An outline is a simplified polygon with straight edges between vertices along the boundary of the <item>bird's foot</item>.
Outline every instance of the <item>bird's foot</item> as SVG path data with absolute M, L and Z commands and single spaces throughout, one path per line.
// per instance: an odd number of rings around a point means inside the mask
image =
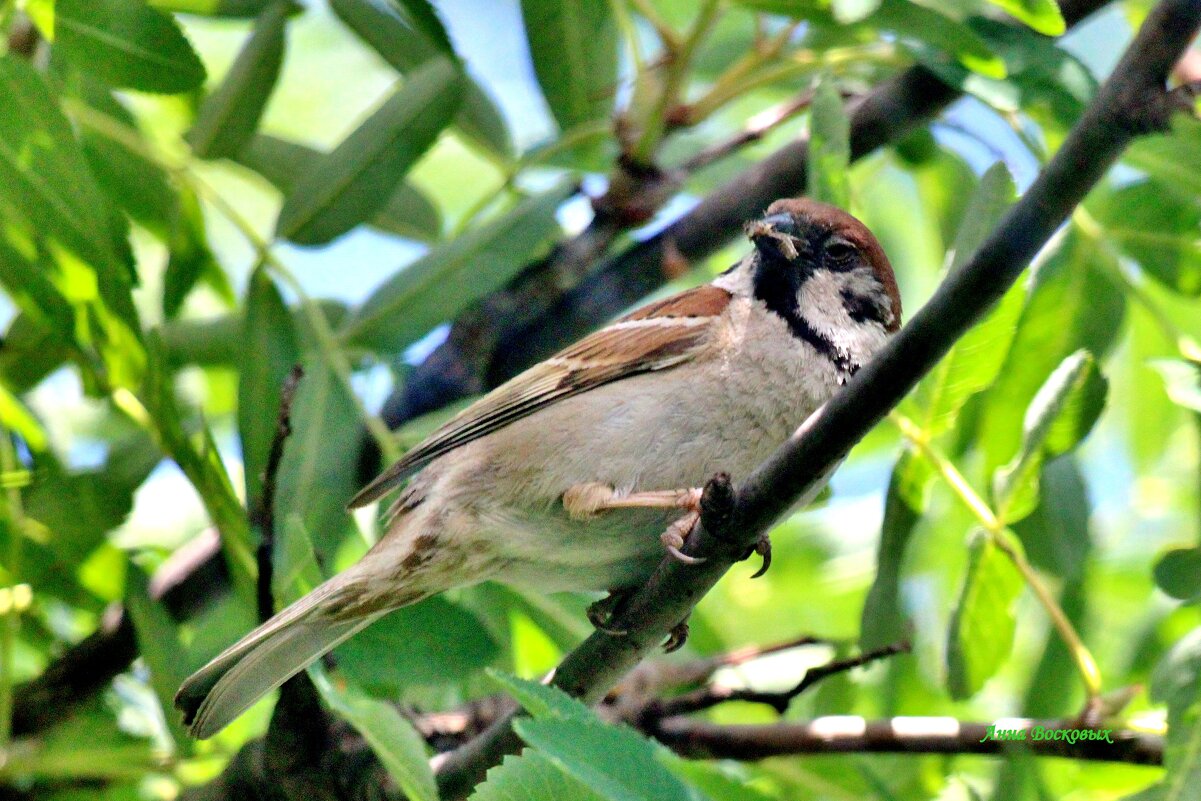
M 687 536 L 700 518 L 703 488 L 691 488 L 636 492 L 624 495 L 618 493 L 612 486 L 596 482 L 590 482 L 572 486 L 563 494 L 562 503 L 570 518 L 577 520 L 587 520 L 602 512 L 620 509 L 644 508 L 649 509 L 684 509 L 687 513 L 669 525 L 661 536 L 664 547 L 673 557 L 686 564 L 698 564 L 706 560 L 684 554 L 681 550 Z
M 596 482 L 589 482 L 575 485 L 567 489 L 562 496 L 562 504 L 569 517 L 573 520 L 587 520 L 595 516 L 606 508 L 606 504 L 612 501 L 616 496 L 616 491 L 612 486 Z
M 589 621 L 598 631 L 614 636 L 624 636 L 628 633 L 626 630 L 617 628 L 612 625 L 613 620 L 628 598 L 628 593 L 611 591 L 603 598 L 590 605 L 586 610 L 586 614 Z
M 586 520 L 602 512 L 623 509 L 642 508 L 653 509 L 685 509 L 691 511 L 699 510 L 702 488 L 692 488 L 637 492 L 621 494 L 610 485 L 597 482 L 588 482 L 571 486 L 562 496 L 562 504 L 571 519 Z
M 664 642 L 663 647 L 665 653 L 672 653 L 683 647 L 687 641 L 690 630 L 687 616 L 684 620 L 674 626 L 668 636 L 667 640 Z

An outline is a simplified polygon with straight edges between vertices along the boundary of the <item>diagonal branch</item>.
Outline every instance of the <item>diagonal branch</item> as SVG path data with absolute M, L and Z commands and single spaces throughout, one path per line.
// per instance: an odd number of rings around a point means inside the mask
M 708 514 L 689 536 L 686 552 L 709 558 L 700 565 L 686 566 L 668 558 L 626 605 L 612 627 L 628 632 L 619 638 L 597 631 L 562 661 L 551 682 L 577 697 L 593 704 L 669 634 L 721 577 L 795 503 L 822 483 L 844 457 L 916 384 L 952 346 L 999 299 L 1137 135 L 1164 128 L 1176 103 L 1166 89 L 1167 76 L 1201 24 L 1201 0 L 1163 0 L 1151 13 L 1113 73 L 1042 173 L 966 265 L 947 278 L 920 313 L 834 398 L 817 412 L 740 487 L 716 531 L 711 528 L 718 516 Z M 442 762 L 439 777 L 443 798 L 463 797 L 483 776 L 485 769 L 520 746 L 508 718 L 497 722 L 485 733 Z

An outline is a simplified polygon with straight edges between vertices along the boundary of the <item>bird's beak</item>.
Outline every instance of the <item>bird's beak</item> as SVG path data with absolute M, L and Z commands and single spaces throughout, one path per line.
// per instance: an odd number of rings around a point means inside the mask
M 748 224 L 746 233 L 756 248 L 763 256 L 795 263 L 808 260 L 803 252 L 805 248 L 803 240 L 797 236 L 797 226 L 790 214 L 773 214 L 752 222 Z

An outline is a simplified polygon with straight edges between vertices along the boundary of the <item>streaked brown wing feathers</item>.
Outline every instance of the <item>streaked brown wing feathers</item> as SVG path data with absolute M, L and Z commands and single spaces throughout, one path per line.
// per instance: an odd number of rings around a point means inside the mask
M 491 433 L 547 405 L 598 386 L 641 373 L 666 369 L 694 358 L 711 330 L 713 320 L 728 305 L 730 294 L 708 284 L 648 306 L 587 337 L 514 378 L 468 407 L 404 456 L 350 501 L 351 509 L 373 501 L 436 458 L 460 446 Z

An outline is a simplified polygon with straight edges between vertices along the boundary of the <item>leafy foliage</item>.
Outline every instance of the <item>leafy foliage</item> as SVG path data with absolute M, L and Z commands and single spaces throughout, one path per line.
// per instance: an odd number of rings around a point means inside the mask
M 525 0 L 507 5 L 394 0 L 330 0 L 328 8 L 285 0 L 0 0 L 0 308 L 0 791 L 50 798 L 167 799 L 209 780 L 267 724 L 260 707 L 221 735 L 216 748 L 191 744 L 169 704 L 179 681 L 252 625 L 267 457 L 278 421 L 282 379 L 296 363 L 304 368 L 275 485 L 274 595 L 281 606 L 353 561 L 382 534 L 382 520 L 347 514 L 343 504 L 379 466 L 369 442 L 396 449 L 370 409 L 395 418 L 440 404 L 444 385 L 480 391 L 504 377 L 494 358 L 526 364 L 544 311 L 588 274 L 592 294 L 573 293 L 563 325 L 622 312 L 604 257 L 626 251 L 729 180 L 765 179 L 765 155 L 807 136 L 808 194 L 849 208 L 876 232 L 895 265 L 909 321 L 939 280 L 964 266 L 1097 93 L 1097 53 L 1117 52 L 1147 4 L 1124 0 L 1106 22 L 1069 35 L 1052 0 L 728 0 Z M 1165 767 L 877 754 L 786 758 L 739 766 L 682 760 L 654 741 L 525 676 L 540 675 L 587 630 L 582 597 L 542 597 L 492 586 L 459 589 L 380 619 L 312 673 L 326 705 L 359 733 L 399 789 L 415 800 L 437 798 L 429 747 L 407 713 L 455 709 L 499 686 L 529 713 L 515 727 L 526 749 L 490 770 L 473 799 L 810 798 L 1189 799 L 1201 779 L 1198 701 L 1201 568 L 1197 434 L 1201 421 L 1201 122 L 1178 114 L 1169 132 L 1141 138 L 1009 291 L 848 461 L 827 504 L 779 527 L 772 571 L 752 584 L 736 569 L 696 610 L 685 661 L 809 634 L 870 648 L 911 639 L 914 653 L 829 681 L 794 701 L 789 717 L 913 715 L 988 720 L 1011 714 L 1073 717 L 1091 699 L 1110 725 L 1158 728 L 1166 735 Z M 914 65 L 972 98 L 865 157 L 853 105 Z M 139 658 L 95 693 L 45 700 L 63 720 L 48 728 L 8 732 L 28 683 L 113 635 L 110 603 L 124 605 L 123 647 Z M 637 281 L 641 291 L 698 284 L 728 266 L 742 244 L 690 264 L 670 247 Z M 792 686 L 804 667 L 786 653 L 719 672 L 734 686 Z M 207 527 L 220 534 L 220 566 L 204 589 L 169 582 Z M 756 704 L 723 704 L 707 714 L 715 724 L 771 722 Z M 760 208 L 738 208 L 739 220 L 707 221 L 687 237 L 722 237 Z M 406 444 L 446 416 L 403 421 Z M 914 99 L 888 95 L 888 116 Z

